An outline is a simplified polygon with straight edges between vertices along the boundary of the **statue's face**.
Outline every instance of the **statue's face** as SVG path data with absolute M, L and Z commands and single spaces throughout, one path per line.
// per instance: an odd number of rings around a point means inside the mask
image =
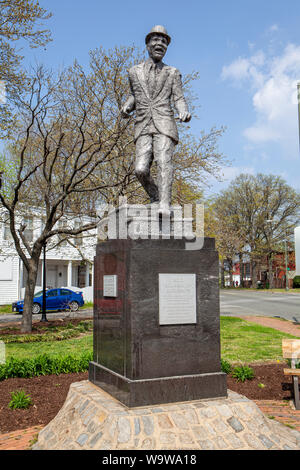
M 153 34 L 150 38 L 147 44 L 147 49 L 150 57 L 156 62 L 158 62 L 162 60 L 167 50 L 168 44 L 167 39 L 164 35 L 158 34 Z

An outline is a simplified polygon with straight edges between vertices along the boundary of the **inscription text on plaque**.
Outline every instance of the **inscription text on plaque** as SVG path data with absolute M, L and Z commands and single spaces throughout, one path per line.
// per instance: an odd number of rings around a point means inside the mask
M 117 297 L 117 275 L 104 275 L 103 278 L 103 296 L 106 297 Z
M 196 274 L 163 274 L 159 273 L 159 324 L 162 325 L 187 324 L 192 324 L 197 323 L 196 312 Z

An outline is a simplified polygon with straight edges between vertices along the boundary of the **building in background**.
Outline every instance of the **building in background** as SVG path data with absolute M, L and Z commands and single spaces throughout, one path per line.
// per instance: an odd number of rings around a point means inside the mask
M 79 290 L 83 292 L 85 302 L 93 302 L 93 262 L 97 240 L 96 229 L 94 233 L 70 239 L 70 242 L 66 240 L 58 245 L 59 237 L 52 241 L 53 249 L 48 243 L 46 254 L 46 284 L 48 288 L 67 287 L 73 290 Z M 0 223 L 0 305 L 10 304 L 11 302 L 24 298 L 25 289 L 27 274 L 22 262 L 14 246 L 8 223 Z M 26 219 L 26 229 L 24 233 L 29 242 L 35 240 L 38 236 L 41 230 L 43 219 L 37 212 Z M 43 270 L 43 260 L 41 255 L 38 272 L 36 286 L 36 291 L 42 290 Z M 76 220 L 73 227 L 79 227 L 82 221 Z
M 231 277 L 229 274 L 225 274 L 225 286 L 230 287 L 232 281 L 232 287 L 258 287 L 268 288 L 269 284 L 269 263 L 266 256 L 262 256 L 261 258 L 256 260 L 256 274 L 257 284 L 253 286 L 252 281 L 251 266 L 250 261 L 244 260 L 242 263 L 233 261 Z M 286 269 L 285 260 L 286 252 L 277 252 L 273 254 L 272 260 L 273 282 L 273 288 L 286 288 L 286 271 L 288 278 L 288 287 L 293 288 L 293 279 L 296 275 L 295 256 L 295 251 L 289 247 L 287 255 L 287 271 Z

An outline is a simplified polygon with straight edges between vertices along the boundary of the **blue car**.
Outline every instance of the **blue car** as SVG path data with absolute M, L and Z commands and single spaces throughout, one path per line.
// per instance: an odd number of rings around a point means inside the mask
M 46 291 L 46 310 L 64 310 L 69 309 L 72 311 L 77 311 L 79 307 L 84 305 L 83 295 L 82 292 L 75 292 L 65 288 L 54 288 Z M 35 294 L 33 302 L 32 313 L 34 314 L 38 314 L 42 311 L 43 301 L 43 291 L 40 291 Z M 12 311 L 21 314 L 23 311 L 24 301 L 23 300 L 12 303 Z

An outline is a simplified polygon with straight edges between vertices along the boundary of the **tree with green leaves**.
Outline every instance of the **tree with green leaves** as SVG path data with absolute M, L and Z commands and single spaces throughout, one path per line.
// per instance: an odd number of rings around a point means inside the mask
M 215 212 L 217 226 L 224 225 L 227 231 L 227 237 L 238 237 L 240 248 L 235 252 L 242 259 L 242 254 L 250 256 L 250 269 L 253 287 L 256 287 L 257 273 L 257 265 L 264 256 L 268 259 L 270 288 L 272 286 L 273 278 L 272 265 L 273 255 L 279 248 L 285 238 L 291 236 L 295 228 L 299 223 L 300 194 L 286 183 L 284 179 L 278 176 L 260 174 L 254 175 L 242 174 L 230 183 L 229 187 L 217 196 L 214 203 L 218 210 Z M 220 244 L 224 238 L 224 233 L 216 231 L 216 238 Z
M 234 259 L 243 252 L 244 244 L 243 238 L 236 224 L 236 219 L 234 214 L 228 213 L 225 199 L 218 198 L 214 200 L 207 201 L 205 211 L 205 235 L 216 239 L 216 249 L 218 250 L 221 270 L 221 286 L 225 288 L 225 272 L 229 272 L 230 286 L 233 287 L 233 269 Z
M 124 139 L 127 123 L 117 116 L 110 102 L 112 89 L 109 85 L 96 96 L 93 81 L 82 73 L 81 68 L 76 65 L 71 69 L 54 76 L 41 67 L 31 78 L 29 90 L 20 95 L 14 129 L 14 134 L 9 146 L 2 172 L 0 195 L 1 204 L 8 216 L 11 235 L 16 249 L 25 267 L 27 274 L 22 322 L 22 331 L 30 333 L 32 326 L 32 306 L 39 261 L 44 244 L 59 237 L 61 242 L 67 237 L 75 237 L 96 227 L 97 222 L 95 210 L 90 212 L 94 219 L 76 228 L 72 225 L 75 218 L 87 213 L 87 207 L 93 208 L 93 203 L 106 197 L 109 188 L 122 186 L 124 172 L 127 178 L 127 170 L 122 168 L 121 150 L 125 144 Z M 26 235 L 26 218 L 36 209 L 40 211 L 44 217 L 44 223 L 40 233 L 35 240 L 27 240 Z M 114 165 L 121 168 L 120 172 L 113 173 Z M 14 171 L 7 171 L 8 166 L 12 161 Z M 88 195 L 93 195 L 91 203 Z M 113 87 L 113 78 L 109 83 Z
M 50 13 L 40 6 L 38 0 L 0 0 L 0 82 L 5 88 L 5 93 L 7 96 L 6 106 L 0 106 L 0 129 L 4 135 L 9 134 L 10 126 L 13 121 L 13 104 L 17 95 L 27 86 L 26 74 L 22 67 L 22 63 L 23 57 L 20 53 L 20 45 L 24 40 L 32 47 L 38 47 L 45 46 L 51 39 L 50 31 L 39 24 L 52 17 Z

